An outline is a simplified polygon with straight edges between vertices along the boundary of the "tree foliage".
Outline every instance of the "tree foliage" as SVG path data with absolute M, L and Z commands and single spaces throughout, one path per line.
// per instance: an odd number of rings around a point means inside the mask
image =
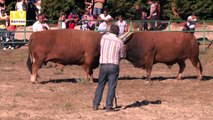
M 61 12 L 68 12 L 74 8 L 76 8 L 75 4 L 73 0 L 43 0 L 42 3 L 42 9 L 43 7 L 42 12 L 45 13 L 50 19 L 51 20 L 56 20 L 58 19 Z

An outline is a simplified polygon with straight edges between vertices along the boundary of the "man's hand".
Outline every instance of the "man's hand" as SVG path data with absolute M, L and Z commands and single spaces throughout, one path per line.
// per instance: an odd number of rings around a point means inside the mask
M 124 50 L 125 50 L 129 47 L 127 45 L 124 45 Z

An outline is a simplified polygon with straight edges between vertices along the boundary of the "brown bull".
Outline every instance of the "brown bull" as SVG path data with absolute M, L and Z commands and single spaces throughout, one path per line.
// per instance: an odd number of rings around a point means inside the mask
M 48 31 L 36 32 L 31 35 L 29 43 L 29 54 L 27 62 L 27 65 L 31 73 L 31 82 L 37 82 L 38 70 L 42 65 L 43 64 L 45 64 L 50 61 L 58 64 L 65 65 L 73 65 L 73 64 L 82 66 L 86 74 L 86 79 L 89 79 L 92 83 L 93 79 L 93 69 L 97 68 L 99 64 L 99 55 L 100 57 L 99 49 L 99 45 L 101 38 L 102 34 L 95 32 L 91 31 L 69 30 L 50 30 Z
M 177 32 L 136 32 L 131 35 L 129 39 L 125 42 L 127 47 L 126 50 L 127 57 L 126 59 L 130 61 L 135 67 L 138 67 L 146 69 L 147 75 L 147 80 L 151 80 L 151 73 L 153 65 L 153 64 L 158 63 L 164 63 L 169 66 L 170 66 L 176 63 L 178 64 L 180 68 L 177 77 L 177 79 L 181 79 L 181 73 L 183 72 L 186 65 L 184 60 L 189 59 L 192 63 L 194 67 L 196 67 L 198 74 L 198 79 L 202 80 L 202 67 L 201 63 L 199 59 L 199 46 L 196 40 L 195 36 L 189 33 Z

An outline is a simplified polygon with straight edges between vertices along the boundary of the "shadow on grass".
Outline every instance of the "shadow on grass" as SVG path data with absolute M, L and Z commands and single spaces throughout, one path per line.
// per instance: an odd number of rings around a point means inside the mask
M 139 107 L 144 106 L 146 106 L 150 104 L 157 105 L 163 104 L 162 103 L 162 101 L 160 100 L 151 101 L 147 100 L 142 100 L 144 101 L 137 101 L 128 105 L 124 106 L 124 109 L 131 108 Z
M 206 81 L 213 80 L 213 76 L 203 76 L 203 77 L 202 81 Z
M 166 77 L 160 76 L 158 77 L 152 77 L 151 80 L 154 81 L 162 81 L 170 79 L 177 80 L 176 77 Z M 146 80 L 146 77 L 142 76 L 144 77 L 129 77 L 123 76 L 125 77 L 120 77 L 119 80 Z M 182 77 L 182 80 L 197 80 L 197 76 L 184 76 L 186 77 Z M 203 76 L 203 77 L 202 81 L 206 81 L 213 80 L 213 76 Z
M 146 81 L 147 80 L 146 77 L 142 76 L 144 77 L 128 77 L 124 76 L 126 77 L 120 77 L 119 80 L 145 80 Z M 165 77 L 159 76 L 161 77 L 153 77 L 152 76 L 151 81 L 161 81 L 169 79 L 175 79 L 175 77 Z
M 89 83 L 89 81 L 78 79 L 80 78 L 73 78 L 69 79 L 59 79 L 44 81 L 40 82 L 40 84 L 56 83 Z M 176 77 L 165 77 L 159 76 L 161 77 L 154 77 L 150 80 L 155 81 L 162 81 L 170 79 L 175 80 L 177 80 Z M 146 82 L 146 77 L 121 77 L 117 79 L 121 80 L 145 80 Z M 185 76 L 187 77 L 182 77 L 182 80 L 197 80 L 197 76 Z M 202 81 L 206 81 L 213 80 L 213 76 L 203 76 L 203 77 Z M 93 83 L 98 83 L 98 79 L 96 78 L 94 78 Z
M 77 83 L 77 80 L 73 78 L 71 79 L 58 79 L 45 81 L 40 82 L 40 84 L 44 84 L 53 83 Z
M 79 78 L 73 78 L 69 79 L 57 79 L 45 81 L 40 82 L 40 84 L 44 84 L 53 83 L 90 83 L 88 82 L 90 81 Z M 98 79 L 94 79 L 93 83 L 98 83 Z

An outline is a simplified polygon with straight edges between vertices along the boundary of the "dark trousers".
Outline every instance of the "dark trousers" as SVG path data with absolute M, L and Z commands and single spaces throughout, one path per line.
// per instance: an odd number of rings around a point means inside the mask
M 2 46 L 3 48 L 8 45 L 11 45 L 6 42 L 8 42 L 7 39 L 11 40 L 12 44 L 12 47 L 16 46 L 14 44 L 14 35 L 15 35 L 14 31 L 8 31 L 5 29 L 0 29 L 2 38 Z
M 107 81 L 108 81 L 108 90 L 106 102 L 106 109 L 110 109 L 113 105 L 113 101 L 115 96 L 115 91 L 117 84 L 119 72 L 119 66 L 114 64 L 101 64 L 100 67 L 99 77 L 98 82 L 98 86 L 96 90 L 95 97 L 93 101 L 93 105 L 94 107 L 98 107 L 99 106 L 102 99 L 103 92 Z
M 6 29 L 0 29 L 1 33 L 2 41 L 2 47 L 5 47 L 6 39 L 6 34 L 5 36 Z
M 151 17 L 151 23 L 150 21 L 151 28 L 149 29 L 154 30 L 155 30 L 155 21 L 157 17 L 157 15 Z

